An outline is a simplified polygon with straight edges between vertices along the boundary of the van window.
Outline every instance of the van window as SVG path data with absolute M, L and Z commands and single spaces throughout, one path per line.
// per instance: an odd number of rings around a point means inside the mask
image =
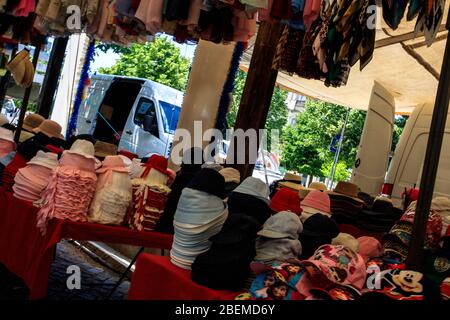
M 143 125 L 145 116 L 148 115 L 156 115 L 155 105 L 153 101 L 147 98 L 140 98 L 139 102 L 134 119 L 134 123 L 140 127 Z
M 181 108 L 177 106 L 163 101 L 159 101 L 160 104 L 163 111 L 162 115 L 164 127 L 165 132 L 171 134 L 175 132 L 181 110 Z

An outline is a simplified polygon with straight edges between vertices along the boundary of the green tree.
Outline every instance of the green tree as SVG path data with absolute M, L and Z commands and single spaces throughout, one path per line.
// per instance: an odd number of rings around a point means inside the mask
M 267 118 L 265 129 L 270 130 L 281 130 L 281 133 L 287 123 L 288 110 L 285 102 L 287 98 L 287 91 L 283 90 L 278 87 L 275 87 L 271 102 L 271 104 Z M 235 87 L 233 93 L 232 105 L 228 114 L 227 117 L 228 128 L 233 128 L 235 124 L 238 111 L 247 75 L 243 70 L 239 70 L 235 80 Z M 271 150 L 271 146 L 270 135 L 268 137 L 268 149 Z
M 350 177 L 351 175 L 348 168 L 347 167 L 346 163 L 342 161 L 341 161 L 337 163 L 334 179 L 336 181 L 347 181 Z M 329 177 L 333 163 L 331 160 L 330 162 L 323 164 L 322 169 L 322 174 L 321 176 L 325 177 Z
M 120 58 L 115 65 L 109 68 L 99 68 L 100 73 L 117 75 L 144 78 L 149 79 L 182 91 L 185 90 L 189 71 L 190 64 L 190 60 L 180 55 L 180 50 L 171 41 L 164 37 L 157 37 L 154 42 L 150 42 L 143 44 L 134 44 L 130 47 L 122 50 L 111 48 L 117 52 L 121 52 Z M 99 47 L 103 51 L 108 50 L 109 46 Z
M 397 145 L 401 136 L 406 125 L 407 119 L 408 121 L 408 116 L 396 116 L 395 119 L 393 136 L 392 151 L 395 151 Z
M 330 145 L 336 135 L 340 134 L 344 125 L 347 111 L 344 107 L 316 100 L 307 99 L 304 111 L 298 115 L 296 125 L 287 127 L 282 137 L 282 162 L 286 169 L 305 174 L 324 177 L 329 173 L 335 155 L 330 150 Z M 347 170 L 353 167 L 361 136 L 364 124 L 366 113 L 359 110 L 351 110 L 348 123 L 346 129 L 338 166 L 339 175 L 348 177 Z

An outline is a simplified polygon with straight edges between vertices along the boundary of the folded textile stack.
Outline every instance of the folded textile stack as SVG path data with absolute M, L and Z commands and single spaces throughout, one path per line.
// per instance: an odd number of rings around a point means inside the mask
M 44 191 L 42 197 L 38 204 L 41 208 L 38 213 L 37 226 L 45 235 L 48 222 L 51 218 L 68 219 L 74 221 L 87 221 L 88 210 L 95 193 L 97 181 L 97 177 L 95 171 L 98 161 L 94 156 L 94 146 L 91 142 L 84 140 L 77 140 L 72 146 L 70 150 L 64 151 L 59 164 L 53 171 L 50 182 Z
M 197 256 L 209 250 L 211 246 L 209 239 L 220 231 L 228 215 L 228 209 L 226 204 L 223 200 L 225 197 L 225 181 L 222 175 L 213 169 L 202 169 L 182 192 L 174 218 L 174 240 L 170 254 L 172 263 L 184 269 L 191 269 L 191 266 Z
M 303 230 L 303 225 L 298 216 L 294 213 L 288 211 L 284 211 L 271 216 L 265 223 L 262 230 L 258 233 L 259 237 L 256 242 L 256 254 L 255 261 L 261 262 L 269 266 L 275 261 L 282 261 L 296 258 L 302 253 L 302 247 L 299 239 L 299 235 Z
M 15 150 L 16 149 L 16 145 L 14 141 L 14 133 L 11 131 L 7 129 L 0 127 L 0 158 L 4 157 Z
M 158 155 L 154 155 L 144 164 L 144 170 L 140 178 L 132 180 L 132 201 L 133 205 L 128 212 L 126 216 L 125 221 L 132 229 L 140 231 L 151 231 L 155 230 L 156 226 L 164 211 L 168 196 L 171 190 L 166 186 L 169 179 L 170 173 L 167 169 L 168 161 L 163 157 Z
M 391 199 L 386 198 L 382 197 L 377 197 L 373 203 L 372 207 L 368 210 L 363 210 L 360 214 L 357 222 L 357 226 L 362 229 L 375 232 L 388 232 L 399 218 L 403 215 L 401 210 L 394 207 Z
M 131 180 L 129 176 L 129 170 L 120 156 L 107 156 L 103 162 L 101 168 L 96 172 L 99 174 L 96 192 L 89 210 L 88 221 L 103 224 L 121 225 L 123 221 L 132 200 L 132 187 Z
M 57 154 L 42 152 L 44 151 L 39 151 L 36 156 L 29 162 L 25 168 L 19 169 L 15 177 L 15 183 L 13 187 L 14 195 L 16 198 L 27 201 L 32 202 L 39 200 L 43 192 L 47 186 L 50 180 L 49 180 L 52 175 L 52 171 L 58 164 L 58 158 Z
M 341 223 L 356 225 L 364 206 L 364 202 L 358 198 L 358 186 L 349 182 L 339 182 L 334 190 L 327 192 L 330 198 L 331 202 L 331 210 L 333 218 L 336 222 Z
M 27 163 L 30 159 L 28 159 L 24 156 L 21 153 L 17 152 L 12 159 L 8 164 L 3 170 L 2 175 L 1 184 L 4 190 L 8 191 L 12 191 L 12 188 L 14 184 L 14 180 L 17 172 L 18 172 L 18 170 L 25 167 Z
M 173 183 L 171 186 L 171 192 L 168 197 L 164 212 L 161 218 L 158 222 L 156 230 L 160 232 L 172 234 L 174 233 L 174 228 L 173 223 L 174 217 L 182 192 L 201 169 L 201 165 L 203 164 L 203 149 L 194 147 L 189 149 L 184 152 L 181 167 L 177 173 Z
M 229 215 L 223 226 L 222 230 L 216 235 L 210 238 L 212 245 L 208 251 L 199 255 L 195 260 L 192 266 L 192 280 L 202 285 L 213 289 L 222 290 L 239 290 L 243 288 L 250 272 L 250 264 L 256 255 L 255 244 L 258 232 L 269 217 L 271 213 L 266 201 L 256 197 L 257 196 L 236 192 L 232 192 L 228 198 L 228 205 Z M 263 182 L 259 180 L 260 188 L 254 188 L 252 189 L 260 192 L 260 197 L 266 197 L 268 192 L 268 188 Z M 254 183 L 253 179 L 247 179 L 241 183 L 245 186 L 252 187 Z

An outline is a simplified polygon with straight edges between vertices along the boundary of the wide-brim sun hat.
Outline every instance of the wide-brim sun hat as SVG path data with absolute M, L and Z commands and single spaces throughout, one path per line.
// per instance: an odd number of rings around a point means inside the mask
M 358 198 L 358 194 L 359 190 L 358 186 L 350 182 L 346 182 L 342 181 L 340 182 L 338 182 L 338 183 L 333 191 L 327 191 L 328 195 L 333 195 L 351 199 L 361 204 L 365 204 L 363 200 Z
M 37 165 L 45 167 L 50 169 L 54 169 L 58 164 L 58 155 L 54 153 L 46 153 L 40 150 L 39 150 L 36 155 L 36 156 L 31 159 L 27 164 L 28 165 Z
M 61 132 L 62 132 L 62 128 L 57 122 L 50 120 L 46 119 L 39 125 L 40 126 L 31 130 L 35 133 L 42 133 L 47 136 L 51 138 L 58 138 L 64 140 L 64 137 Z
M 16 54 L 6 66 L 6 69 L 10 71 L 17 85 L 24 87 L 25 82 L 26 84 L 28 79 L 25 79 L 27 66 L 26 61 L 30 59 L 30 56 L 28 50 L 22 50 Z
M 118 153 L 117 152 L 118 149 L 116 145 L 108 143 L 101 141 L 98 140 L 95 144 L 94 146 L 95 152 L 95 156 L 100 158 L 104 158 L 108 156 L 114 156 Z
M 3 140 L 14 143 L 15 145 L 14 137 L 14 133 L 11 131 L 7 129 L 0 127 L 0 139 Z
M 38 114 L 29 114 L 25 117 L 24 122 L 22 128 L 30 132 L 34 129 L 40 126 L 40 125 L 45 119 L 44 117 Z
M 67 150 L 63 152 L 65 153 L 74 154 L 82 156 L 88 159 L 92 159 L 96 161 L 96 162 L 100 162 L 99 161 L 95 156 L 95 151 L 94 146 L 91 141 L 83 140 L 79 139 L 74 142 L 70 150 Z

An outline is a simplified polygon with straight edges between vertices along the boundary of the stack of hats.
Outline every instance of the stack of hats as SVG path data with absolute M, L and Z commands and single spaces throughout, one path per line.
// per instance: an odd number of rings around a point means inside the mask
M 195 260 L 192 266 L 192 280 L 202 285 L 213 289 L 224 290 L 239 290 L 243 288 L 250 272 L 250 264 L 256 255 L 255 246 L 258 231 L 260 231 L 263 225 L 270 216 L 270 211 L 267 202 L 253 195 L 235 192 L 232 192 L 228 198 L 228 207 L 229 215 L 223 226 L 222 230 L 216 235 L 209 239 L 212 243 L 211 248 L 206 252 L 199 255 Z M 266 185 L 260 180 L 260 188 L 254 188 L 260 192 L 260 197 L 266 197 L 268 191 Z M 254 179 L 246 179 L 242 183 L 245 187 L 254 185 Z
M 131 203 L 132 197 L 132 187 L 131 180 L 129 176 L 129 170 L 120 156 L 107 156 L 103 162 L 101 168 L 97 170 L 98 180 L 96 192 L 89 211 L 88 221 L 105 224 L 119 225 L 123 223 L 124 218 Z
M 339 234 L 339 228 L 335 221 L 331 218 L 325 215 L 318 213 L 316 213 L 304 221 L 303 227 L 303 231 L 300 235 L 300 240 L 302 244 L 303 251 L 299 258 L 302 259 L 307 259 L 312 256 L 317 249 L 321 246 L 327 244 L 331 244 L 332 239 L 336 238 Z
M 305 197 L 301 202 L 302 214 L 300 217 L 303 223 L 310 217 L 318 213 L 323 214 L 321 215 L 331 216 L 330 198 L 326 193 L 316 190 L 311 190 Z
M 363 209 L 364 203 L 358 196 L 359 189 L 357 185 L 349 182 L 338 182 L 338 183 L 334 190 L 328 192 L 331 202 L 331 211 L 336 222 L 341 223 L 356 225 L 357 222 Z
M 29 158 L 23 155 L 20 151 L 20 146 L 17 153 L 15 153 L 13 157 L 5 167 L 2 172 L 1 184 L 3 189 L 6 191 L 11 191 L 14 184 L 14 180 L 17 173 L 19 169 L 23 168 L 28 164 L 26 163 L 32 159 L 32 157 Z M 13 153 L 9 154 L 12 155 Z
M 366 209 L 361 212 L 358 220 L 355 224 L 361 229 L 362 229 L 374 232 L 384 233 L 389 231 L 395 223 L 402 215 L 402 211 L 394 207 L 391 199 L 383 197 L 377 197 L 373 203 L 370 209 Z
M 11 73 L 17 85 L 24 88 L 27 88 L 31 86 L 33 82 L 35 70 L 33 65 L 30 59 L 29 51 L 25 49 L 16 54 L 16 56 L 5 66 Z
M 59 164 L 53 171 L 53 174 L 47 187 L 44 191 L 40 204 L 41 208 L 38 214 L 38 221 L 37 226 L 45 235 L 48 222 L 51 218 L 68 219 L 75 221 L 87 221 L 88 210 L 96 190 L 97 178 L 95 171 L 99 164 L 98 160 L 94 157 L 94 146 L 91 142 L 84 140 L 77 140 L 72 146 L 70 150 L 64 151 Z
M 6 156 L 10 153 L 16 150 L 16 145 L 14 141 L 14 133 L 11 131 L 7 129 L 0 127 L 0 158 L 2 158 Z
M 300 205 L 300 200 L 299 196 L 297 192 L 289 188 L 280 188 L 275 194 L 271 200 L 270 207 L 275 213 L 283 211 L 289 211 L 294 213 L 300 216 L 302 213 L 302 209 Z
M 304 188 L 299 190 L 299 195 L 301 200 L 305 199 L 308 194 L 312 191 L 316 190 L 322 192 L 326 192 L 327 190 L 327 188 L 325 184 L 321 182 L 311 182 L 311 183 L 308 188 Z
M 37 127 L 32 130 L 35 133 L 42 133 L 48 137 L 51 138 L 57 138 L 63 140 L 64 140 L 64 137 L 61 132 L 62 132 L 62 128 L 57 122 L 50 120 L 46 119 Z
M 409 245 L 412 237 L 415 211 L 407 211 L 395 224 L 391 229 L 388 234 L 384 235 L 383 240 L 384 256 L 395 259 L 403 263 L 407 259 Z M 442 235 L 443 230 L 442 217 L 438 214 L 432 211 L 431 211 L 429 215 L 426 230 L 424 249 L 429 250 L 434 250 L 438 248 Z
M 162 215 L 171 189 L 166 185 L 169 179 L 170 173 L 167 169 L 168 163 L 167 159 L 159 155 L 152 155 L 144 165 L 144 170 L 140 178 L 132 180 L 132 200 L 133 204 L 130 209 L 126 217 L 126 222 L 133 230 L 144 231 L 154 231 L 158 222 Z
M 209 239 L 220 231 L 228 215 L 228 209 L 226 204 L 223 200 L 226 196 L 224 188 L 225 182 L 223 176 L 214 169 L 202 169 L 182 192 L 174 218 L 174 240 L 170 254 L 172 263 L 184 269 L 191 269 L 191 266 L 197 256 L 209 250 L 211 243 Z
M 234 168 L 228 167 L 219 171 L 220 174 L 222 174 L 225 180 L 225 190 L 227 194 L 233 191 L 240 183 L 240 172 Z
M 36 156 L 29 162 L 25 168 L 19 169 L 15 177 L 15 183 L 13 187 L 14 195 L 16 198 L 31 202 L 34 202 L 40 199 L 42 193 L 47 186 L 52 175 L 52 171 L 58 164 L 58 156 L 53 153 L 46 153 L 42 151 L 39 151 Z
M 430 209 L 433 212 L 441 216 L 442 220 L 443 228 L 443 232 L 445 232 L 450 224 L 450 199 L 446 197 L 437 197 L 433 198 Z M 407 212 L 414 211 L 415 211 L 417 203 L 417 201 L 413 201 L 407 209 Z
M 108 156 L 115 156 L 117 153 L 117 147 L 116 145 L 104 142 L 97 140 L 94 146 L 95 148 L 95 156 L 100 159 L 104 159 Z
M 289 188 L 297 192 L 300 190 L 305 188 L 301 183 L 301 177 L 298 175 L 287 172 L 284 176 L 282 180 L 277 182 L 275 190 L 273 190 L 271 196 L 273 196 L 278 189 L 281 188 Z
M 266 184 L 264 183 L 259 179 L 253 177 L 249 177 L 245 179 L 243 183 L 242 183 L 235 189 L 233 193 L 236 193 L 250 195 L 254 196 L 259 199 L 269 204 L 269 191 Z
M 28 114 L 25 118 L 23 123 L 22 130 L 20 135 L 19 142 L 21 143 L 33 137 L 35 135 L 32 133 L 35 128 L 39 127 L 41 123 L 45 120 L 45 118 L 38 114 Z
M 303 230 L 303 226 L 297 214 L 288 211 L 284 211 L 271 216 L 264 225 L 262 230 L 258 233 L 259 237 L 256 242 L 256 254 L 255 261 L 261 262 L 269 266 L 270 266 L 276 261 L 284 261 L 290 259 L 297 258 L 302 252 L 302 246 L 299 240 L 299 235 Z
M 203 150 L 200 148 L 190 148 L 184 152 L 181 167 L 176 176 L 171 186 L 171 193 L 169 194 L 163 214 L 157 224 L 156 231 L 171 234 L 175 233 L 173 223 L 174 217 L 182 192 L 201 169 L 201 165 L 203 164 Z

